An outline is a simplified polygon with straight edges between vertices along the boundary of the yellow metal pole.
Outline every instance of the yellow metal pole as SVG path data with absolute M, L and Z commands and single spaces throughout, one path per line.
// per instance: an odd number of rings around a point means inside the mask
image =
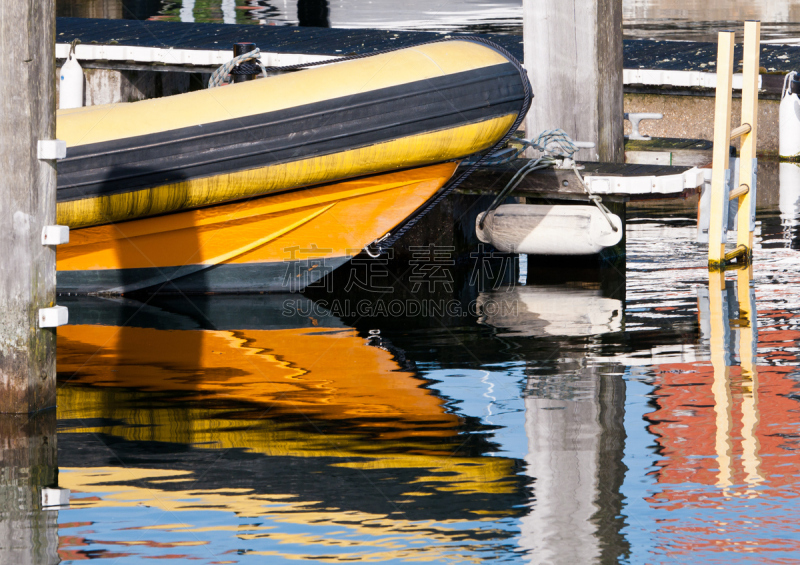
M 723 305 L 725 286 L 725 270 L 709 271 L 710 352 L 714 373 L 712 389 L 716 419 L 715 449 L 719 468 L 716 485 L 726 491 L 732 484 L 733 469 L 732 464 L 732 398 L 729 381 L 730 377 L 730 370 L 726 363 L 727 353 L 727 344 L 725 338 L 725 329 L 729 321 L 723 314 Z
M 740 184 L 750 185 L 757 151 L 758 85 L 760 58 L 760 36 L 761 24 L 757 21 L 747 21 L 745 25 L 743 60 L 743 79 L 741 124 L 750 124 L 750 131 L 743 135 L 740 153 Z M 748 255 L 752 254 L 753 236 L 750 220 L 755 189 L 751 186 L 748 192 L 739 197 L 738 205 L 737 232 L 737 244 L 745 246 L 748 251 Z
M 726 172 L 729 167 L 730 127 L 733 67 L 734 32 L 719 32 L 718 49 L 715 114 L 710 211 L 709 240 L 709 268 L 721 268 L 724 264 L 724 256 L 725 242 L 722 237 L 723 231 L 723 215 L 728 205 L 728 198 L 725 190 Z

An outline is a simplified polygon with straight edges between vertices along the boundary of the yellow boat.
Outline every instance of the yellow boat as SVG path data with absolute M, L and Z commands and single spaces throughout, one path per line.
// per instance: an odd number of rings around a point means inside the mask
M 489 149 L 507 136 L 527 109 L 529 88 L 524 71 L 512 57 L 491 46 L 472 40 L 455 40 L 424 45 L 279 76 L 158 99 L 60 111 L 56 135 L 67 143 L 67 158 L 59 162 L 57 222 L 71 226 L 71 241 L 58 252 L 58 290 L 63 293 L 123 293 L 144 290 L 194 292 L 295 291 L 317 280 L 411 216 L 449 181 L 463 157 Z

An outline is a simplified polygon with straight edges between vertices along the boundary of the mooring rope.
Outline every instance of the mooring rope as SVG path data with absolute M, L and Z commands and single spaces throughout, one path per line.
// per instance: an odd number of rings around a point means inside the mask
M 491 154 L 482 162 L 482 166 L 496 166 L 506 164 L 518 158 L 526 149 L 530 148 L 558 158 L 571 158 L 574 153 L 580 149 L 577 145 L 565 131 L 561 129 L 553 129 L 542 131 L 534 141 L 520 138 L 511 141 L 509 145 L 519 145 L 515 152 L 507 156 L 500 159 L 491 159 Z M 465 161 L 465 165 L 472 164 L 472 161 Z
M 523 102 L 517 117 L 504 136 L 475 162 L 471 163 L 467 170 L 453 180 L 401 223 L 395 232 L 389 232 L 363 248 L 367 254 L 373 257 L 378 257 L 390 248 L 422 218 L 432 210 L 459 186 L 479 167 L 487 160 L 488 156 L 504 145 L 519 127 L 527 114 L 532 98 L 531 86 L 526 71 L 518 60 L 503 47 L 482 37 L 465 35 L 444 38 L 411 46 L 406 45 L 375 52 L 358 54 L 312 62 L 283 66 L 265 67 L 257 60 L 265 75 L 269 72 L 280 72 L 289 71 L 365 58 L 394 52 L 409 48 L 451 41 L 469 41 L 486 45 L 502 54 L 516 69 L 522 81 L 523 87 Z M 223 82 L 219 77 L 226 72 L 228 77 L 232 68 L 244 60 L 243 57 L 260 58 L 260 50 L 256 49 L 233 59 L 216 70 L 209 81 L 209 88 L 217 86 Z M 373 244 L 377 248 L 374 253 L 370 248 Z
M 791 82 L 798 73 L 795 71 L 791 71 L 785 75 L 782 91 L 781 98 L 782 101 L 786 94 L 793 94 L 791 87 Z M 800 94 L 800 93 L 793 93 L 796 94 Z
M 615 233 L 620 230 L 613 222 L 611 218 L 612 214 L 610 210 L 605 206 L 600 196 L 593 193 L 591 191 L 578 170 L 576 165 L 573 161 L 572 165 L 572 169 L 579 181 L 582 187 L 587 194 L 590 201 L 594 203 L 606 219 Z
M 572 157 L 579 148 L 567 133 L 560 129 L 553 129 L 542 132 L 533 140 L 519 139 L 520 147 L 514 154 L 503 159 L 493 161 L 489 160 L 483 165 L 498 165 L 505 164 L 515 159 L 529 147 L 544 154 L 537 159 L 529 161 L 521 167 L 498 194 L 491 204 L 485 211 L 479 222 L 479 227 L 482 229 L 489 213 L 496 209 L 519 185 L 529 173 L 551 167 Z
M 498 194 L 490 205 L 484 212 L 478 225 L 482 230 L 486 219 L 490 212 L 494 211 L 522 181 L 531 172 L 548 168 L 557 163 L 556 159 L 550 156 L 543 156 L 535 160 L 530 160 L 518 170 L 512 178 Z
M 525 149 L 530 148 L 540 151 L 543 155 L 537 159 L 529 161 L 518 170 L 485 211 L 479 222 L 479 227 L 482 229 L 490 212 L 494 211 L 519 185 L 528 174 L 535 171 L 545 169 L 556 165 L 573 170 L 588 198 L 600 211 L 606 219 L 614 232 L 619 229 L 613 222 L 611 218 L 612 213 L 604 204 L 601 197 L 591 192 L 579 171 L 572 157 L 579 148 L 567 133 L 560 129 L 542 131 L 534 141 L 523 139 L 518 140 L 521 146 L 515 153 L 508 157 L 494 161 L 489 160 L 486 165 L 498 165 L 505 164 L 517 158 Z
M 244 53 L 232 59 L 221 66 L 212 73 L 207 88 L 211 88 L 218 87 L 230 80 L 231 71 L 241 63 L 252 60 L 261 68 L 263 77 L 267 77 L 267 72 L 266 67 L 260 62 L 260 49 L 257 48 L 252 51 Z

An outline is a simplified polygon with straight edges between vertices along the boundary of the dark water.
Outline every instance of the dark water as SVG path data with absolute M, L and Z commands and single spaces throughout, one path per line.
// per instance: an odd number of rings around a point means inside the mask
M 800 238 L 800 169 L 773 166 L 761 176 L 784 184 L 762 187 L 752 284 L 747 270 L 709 277 L 704 246 L 693 243 L 695 221 L 687 211 L 628 210 L 627 265 L 553 270 L 533 261 L 491 263 L 493 278 L 472 279 L 476 265 L 442 264 L 443 276 L 414 278 L 431 258 L 379 293 L 355 290 L 330 294 L 217 297 L 67 300 L 72 324 L 59 330 L 58 458 L 27 467 L 29 476 L 5 477 L 0 563 L 72 563 L 89 558 L 120 565 L 150 561 L 216 563 L 369 562 L 468 562 L 551 563 L 794 562 L 800 543 L 797 502 L 800 485 L 800 296 L 797 292 Z M 40 512 L 24 485 L 33 472 L 51 472 L 58 465 L 51 484 L 71 490 L 70 508 Z M 433 315 L 385 314 L 378 305 L 413 294 L 414 281 L 421 281 L 417 296 L 450 310 Z M 346 300 L 370 304 L 366 317 L 347 310 Z M 46 439 L 56 419 L 29 433 Z M 26 458 L 47 445 L 22 446 Z
M 522 34 L 522 0 L 456 0 L 390 2 L 383 0 L 348 1 L 304 0 L 57 0 L 57 11 L 59 16 L 164 20 L 273 25 L 300 25 L 347 28 L 368 28 Z M 624 29 L 627 37 L 715 41 L 717 31 L 740 28 L 742 20 L 759 19 L 762 23 L 762 40 L 797 43 L 800 39 L 800 2 L 793 0 L 780 1 L 756 0 L 751 1 L 727 0 L 712 2 L 697 0 L 623 0 Z

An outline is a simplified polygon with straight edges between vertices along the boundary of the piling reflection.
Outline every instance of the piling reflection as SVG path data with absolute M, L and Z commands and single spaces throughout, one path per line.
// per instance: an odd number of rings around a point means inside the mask
M 628 552 L 627 544 L 620 533 L 625 521 L 621 519 L 622 500 L 618 492 L 626 471 L 622 461 L 625 443 L 624 416 L 625 386 L 619 369 L 588 364 L 584 361 L 575 360 L 573 387 L 536 386 L 536 379 L 530 379 L 525 401 L 525 427 L 528 438 L 528 453 L 526 460 L 529 475 L 535 479 L 534 490 L 535 501 L 528 515 L 522 518 L 522 543 L 529 551 L 527 560 L 533 563 L 573 563 L 616 562 Z M 566 363 L 560 368 L 565 372 L 570 369 Z
M 524 561 L 532 563 L 570 563 L 617 562 L 629 553 L 629 545 L 621 534 L 624 523 L 620 490 L 626 472 L 622 461 L 625 448 L 623 367 L 613 362 L 597 362 L 591 340 L 607 334 L 620 334 L 624 328 L 624 275 L 616 269 L 593 269 L 590 276 L 576 269 L 562 269 L 557 280 L 529 264 L 528 284 L 500 288 L 480 294 L 478 323 L 497 329 L 497 339 L 508 345 L 507 351 L 526 363 L 526 379 L 523 394 L 526 443 L 526 472 L 533 482 L 533 498 L 527 514 L 520 518 L 521 529 L 520 546 L 525 552 Z
M 147 19 L 157 14 L 164 9 L 164 2 L 160 0 L 56 0 L 56 16 L 61 17 L 71 17 L 142 20 Z
M 61 563 L 57 552 L 58 543 L 57 530 L 58 510 L 42 508 L 42 488 L 55 486 L 57 477 L 56 456 L 56 415 L 53 409 L 34 415 L 0 415 L 0 518 L 0 562 L 19 565 L 48 565 Z
M 479 548 L 490 552 L 515 534 L 504 520 L 522 514 L 528 497 L 527 477 L 517 474 L 521 463 L 508 457 L 490 456 L 495 449 L 482 435 L 469 435 L 474 425 L 451 411 L 388 340 L 364 337 L 332 316 L 283 317 L 283 297 L 210 297 L 191 301 L 140 304 L 129 300 L 83 300 L 69 305 L 75 323 L 59 331 L 60 484 L 73 490 L 72 507 L 81 517 L 61 539 L 61 554 L 90 555 L 92 551 L 135 558 L 161 556 L 210 558 L 221 553 L 282 559 L 370 560 L 421 559 L 436 561 L 465 559 Z M 125 507 L 124 519 L 114 515 Z

